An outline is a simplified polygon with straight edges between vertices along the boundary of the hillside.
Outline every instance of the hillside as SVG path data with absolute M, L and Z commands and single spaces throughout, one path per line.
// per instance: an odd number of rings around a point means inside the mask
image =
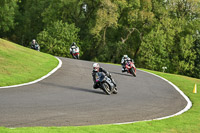
M 0 39 L 0 86 L 6 86 L 19 84 L 29 82 L 37 79 L 45 75 L 57 66 L 58 62 L 57 59 L 50 55 L 39 52 L 13 43 L 2 39 Z

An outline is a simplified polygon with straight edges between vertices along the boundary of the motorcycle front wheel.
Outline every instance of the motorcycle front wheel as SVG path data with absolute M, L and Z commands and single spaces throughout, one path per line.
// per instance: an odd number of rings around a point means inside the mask
M 133 68 L 131 68 L 130 71 L 133 76 L 136 77 L 135 69 Z
M 107 95 L 111 95 L 112 93 L 112 91 L 108 83 L 104 82 L 102 85 L 102 88 L 103 90 Z
M 77 59 L 79 59 L 79 55 L 77 55 Z

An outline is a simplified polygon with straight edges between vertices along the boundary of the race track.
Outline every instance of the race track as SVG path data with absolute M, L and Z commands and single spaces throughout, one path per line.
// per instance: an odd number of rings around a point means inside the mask
M 152 75 L 141 71 L 137 71 L 137 77 L 134 77 L 126 73 L 121 74 L 121 66 L 105 64 L 99 64 L 111 73 L 117 83 L 118 89 L 118 95 L 106 95 L 101 89 L 93 89 L 93 83 L 91 74 L 92 72 L 92 62 L 63 58 L 59 58 L 62 60 L 63 64 L 61 68 L 49 77 L 37 83 L 31 85 L 19 87 L 0 89 L 0 126 L 11 127 L 44 126 L 71 126 L 92 125 L 105 124 L 129 122 L 147 120 L 171 115 L 176 113 L 183 109 L 187 104 L 186 100 L 169 84 L 165 81 Z

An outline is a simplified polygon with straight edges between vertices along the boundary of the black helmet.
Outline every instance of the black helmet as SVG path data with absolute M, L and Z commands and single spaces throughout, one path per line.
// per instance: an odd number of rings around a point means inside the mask
M 74 43 L 73 41 L 72 45 L 76 45 L 75 41 Z

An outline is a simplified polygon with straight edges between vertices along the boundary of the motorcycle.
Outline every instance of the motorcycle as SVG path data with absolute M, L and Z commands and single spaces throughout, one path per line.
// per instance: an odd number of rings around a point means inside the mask
M 132 61 L 128 61 L 126 64 L 126 66 L 125 66 L 127 70 L 127 73 L 129 73 L 133 75 L 135 78 L 136 76 L 136 68 L 133 62 Z
M 75 59 L 79 59 L 79 48 L 74 46 L 71 48 L 71 53 L 73 58 Z
M 40 51 L 40 47 L 37 43 L 36 45 L 31 45 L 31 48 L 35 50 Z
M 97 72 L 96 75 L 96 82 L 100 89 L 102 89 L 105 93 L 109 95 L 113 93 L 113 94 L 117 94 L 118 92 L 116 87 L 116 83 L 115 83 L 114 79 L 111 78 L 111 74 L 109 77 L 107 76 L 102 72 Z

